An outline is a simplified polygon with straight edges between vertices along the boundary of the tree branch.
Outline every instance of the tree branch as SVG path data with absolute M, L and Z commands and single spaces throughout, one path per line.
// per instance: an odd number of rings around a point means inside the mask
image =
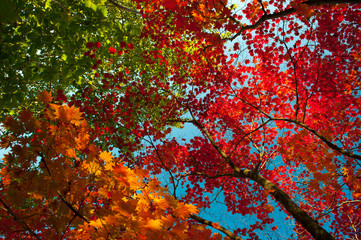
M 263 14 L 261 18 L 253 24 L 251 25 L 243 25 L 241 28 L 233 37 L 229 38 L 225 38 L 224 40 L 230 40 L 232 41 L 244 32 L 244 31 L 258 28 L 262 23 L 268 20 L 274 19 L 282 17 L 293 14 L 294 13 L 298 11 L 296 9 L 291 7 L 291 8 L 278 12 L 271 14 Z M 324 0 L 307 0 L 300 4 L 305 4 L 309 6 L 331 5 L 340 4 L 360 4 L 360 0 L 332 0 L 328 1 Z M 241 25 L 239 21 L 232 17 L 229 18 L 234 21 L 238 24 Z
M 85 216 L 83 215 L 76 209 L 67 201 L 66 201 L 64 197 L 61 193 L 62 192 L 58 191 L 57 192 L 60 198 L 68 207 L 74 214 L 88 223 L 90 223 L 89 219 Z
M 144 138 L 144 140 L 151 144 L 154 149 L 159 160 L 161 164 L 167 171 L 170 175 L 172 180 L 172 183 L 174 191 L 173 190 L 173 195 L 177 200 L 176 191 L 177 187 L 174 180 L 175 178 L 172 173 L 172 172 L 164 163 L 157 148 L 154 144 L 152 140 L 148 140 Z
M 68 202 L 59 190 L 57 190 L 57 193 L 62 201 L 65 203 L 74 214 L 88 223 L 90 222 L 88 218 L 83 215 Z M 45 158 L 43 154 L 37 151 L 35 152 L 41 157 L 41 161 L 44 163 L 48 173 L 50 177 L 52 176 L 49 168 L 46 162 Z
M 206 128 L 196 121 L 192 113 L 191 113 L 193 120 L 194 124 L 199 127 L 202 132 L 208 139 L 221 156 L 230 166 L 234 171 L 235 177 L 246 178 L 250 179 L 254 181 L 260 185 L 265 189 L 270 191 L 270 193 L 274 198 L 277 201 L 293 216 L 295 220 L 303 226 L 315 239 L 320 240 L 333 240 L 334 238 L 331 234 L 326 231 L 320 224 L 311 217 L 304 211 L 283 191 L 275 184 L 270 181 L 259 174 L 256 168 L 252 170 L 245 169 L 241 169 L 237 166 L 234 163 L 217 144 Z
M 228 174 L 224 174 L 210 175 L 200 172 L 192 172 L 194 173 L 183 174 L 185 175 L 180 175 L 181 178 L 184 178 L 190 176 L 202 176 L 206 178 L 213 179 L 221 178 L 222 177 L 234 177 L 234 174 L 232 173 Z
M 51 176 L 51 173 L 49 168 L 47 164 L 44 156 L 41 152 L 37 151 L 35 151 L 41 158 L 41 162 L 43 162 L 45 166 L 45 167 L 47 170 L 49 176 Z
M 4 201 L 0 198 L 0 201 L 6 210 L 14 219 L 16 221 L 27 231 L 34 237 L 39 240 L 41 239 L 27 224 L 18 217 Z
M 318 132 L 307 125 L 301 122 L 295 120 L 287 119 L 275 118 L 271 118 L 271 120 L 278 121 L 284 121 L 293 123 L 307 130 L 315 135 L 325 143 L 332 149 L 342 154 L 343 155 L 356 159 L 361 160 L 361 156 L 345 150 L 339 147 L 335 144 L 328 140 L 327 139 L 327 138 L 319 133 Z
M 113 0 L 108 0 L 108 2 L 109 2 L 119 9 L 120 10 L 121 10 L 137 14 L 141 14 L 141 13 L 135 10 L 121 5 L 115 1 Z
M 322 135 L 318 132 L 302 122 L 295 120 L 283 118 L 274 118 L 268 114 L 266 113 L 260 108 L 252 104 L 245 100 L 240 97 L 234 92 L 236 94 L 233 96 L 239 99 L 246 104 L 254 108 L 271 120 L 274 121 L 284 121 L 293 123 L 307 130 L 315 135 L 325 143 L 332 149 L 336 151 L 345 156 L 346 156 L 359 160 L 361 160 L 361 155 L 358 155 L 343 149 L 339 147 L 335 144 L 328 140 L 327 139 L 326 137 Z
M 327 215 L 332 212 L 346 204 L 360 204 L 361 202 L 361 200 L 354 200 L 350 201 L 345 201 L 341 203 L 333 208 L 330 208 L 325 212 L 319 215 L 316 219 L 319 219 L 326 215 Z
M 259 174 L 249 170 L 244 169 L 239 175 L 239 176 L 244 178 L 248 178 L 256 182 L 260 185 L 265 189 L 270 191 L 270 193 L 274 198 L 277 201 L 282 204 L 283 207 L 293 216 L 295 220 L 303 226 L 316 240 L 331 240 L 335 238 L 329 233 L 316 221 L 311 217 L 296 204 L 290 197 L 275 184 L 270 181 Z
M 241 239 L 243 238 L 239 237 L 227 229 L 221 226 L 220 226 L 217 228 L 216 229 L 222 232 L 228 236 L 230 238 L 236 240 L 243 240 Z M 199 222 L 200 223 L 210 226 L 214 228 L 213 224 L 215 223 L 211 221 L 210 221 L 195 215 L 191 215 L 190 217 L 195 220 Z

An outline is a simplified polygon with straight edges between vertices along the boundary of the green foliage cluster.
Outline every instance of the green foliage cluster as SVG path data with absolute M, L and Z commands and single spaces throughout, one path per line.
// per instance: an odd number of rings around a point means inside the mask
M 79 88 L 83 88 L 84 76 L 92 67 L 91 59 L 82 56 L 86 50 L 86 43 L 90 41 L 97 41 L 101 40 L 103 44 L 113 44 L 134 37 L 136 32 L 129 26 L 129 22 L 137 25 L 141 17 L 131 12 L 123 11 L 107 1 L 101 0 L 78 0 L 74 1 L 62 0 L 4 0 L 0 6 L 0 93 L 0 114 L 2 118 L 7 115 L 15 113 L 22 108 L 32 108 L 37 94 L 40 89 L 54 90 L 61 89 L 67 92 L 74 92 Z M 98 51 L 106 51 L 105 47 Z

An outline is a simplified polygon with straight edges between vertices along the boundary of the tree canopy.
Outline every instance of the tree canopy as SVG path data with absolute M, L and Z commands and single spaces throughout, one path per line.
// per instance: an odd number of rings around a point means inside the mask
M 1 214 L 0 235 L 12 239 L 22 238 L 39 239 L 261 239 L 361 239 L 361 172 L 360 65 L 361 14 L 359 1 L 327 1 L 315 0 L 269 1 L 257 0 L 233 2 L 224 0 L 208 1 L 171 0 L 97 1 L 18 1 L 9 3 L 8 11 L 1 9 L 0 17 L 2 35 L 1 55 L 3 79 L 0 86 L 3 90 L 1 110 L 4 118 L 1 146 L 8 151 L 1 163 L 0 208 Z

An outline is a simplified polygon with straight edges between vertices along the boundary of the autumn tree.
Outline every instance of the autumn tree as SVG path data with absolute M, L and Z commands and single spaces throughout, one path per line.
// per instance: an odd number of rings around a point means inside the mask
M 39 95 L 39 100 L 46 105 L 41 118 L 37 118 L 28 110 L 21 112 L 18 119 L 10 117 L 4 122 L 4 127 L 12 134 L 9 139 L 3 139 L 1 147 L 10 147 L 12 151 L 3 158 L 3 167 L 1 171 L 1 221 L 0 234 L 8 239 L 26 239 L 30 237 L 38 239 L 191 239 L 201 234 L 205 240 L 211 238 L 211 231 L 205 229 L 201 225 L 187 221 L 190 215 L 197 213 L 197 208 L 193 205 L 178 201 L 172 196 L 167 193 L 165 188 L 160 186 L 160 182 L 149 175 L 146 170 L 136 167 L 132 169 L 127 167 L 117 158 L 113 157 L 111 153 L 103 151 L 93 144 L 94 139 L 89 134 L 89 127 L 78 108 L 52 103 L 52 94 L 45 91 Z
M 142 27 L 137 36 L 137 43 L 121 41 L 113 46 L 105 47 L 94 41 L 88 41 L 86 56 L 93 65 L 89 78 L 98 83 L 96 87 L 88 86 L 68 99 L 58 92 L 57 98 L 69 106 L 48 107 L 47 115 L 53 122 L 59 109 L 80 109 L 89 125 L 87 131 L 98 154 L 113 150 L 119 154 L 119 163 L 135 169 L 146 169 L 151 175 L 168 176 L 167 186 L 172 197 L 179 204 L 192 204 L 202 211 L 216 207 L 216 203 L 221 200 L 226 209 L 224 221 L 214 220 L 216 216 L 190 215 L 191 223 L 197 222 L 218 230 L 231 239 L 265 239 L 279 236 L 290 239 L 360 239 L 361 191 L 360 114 L 360 33 L 361 16 L 359 1 L 322 1 L 318 0 L 300 1 L 242 1 L 236 4 L 226 1 L 138 0 L 133 3 L 135 14 L 142 19 Z M 15 120 L 6 120 L 5 126 L 22 125 L 23 129 L 32 128 L 37 134 L 49 132 L 39 126 L 25 123 L 32 118 L 24 116 L 24 112 Z M 109 176 L 101 155 L 94 164 L 100 168 L 98 176 Z M 185 139 L 175 138 L 170 132 L 174 126 L 183 127 Z M 14 140 L 10 137 L 3 144 L 15 141 L 19 147 L 36 149 L 31 143 Z M 105 222 L 95 228 L 108 233 L 106 222 L 114 220 L 101 218 Z M 288 221 L 293 221 L 291 235 L 283 236 Z M 38 150 L 39 168 L 47 168 L 41 165 L 47 155 Z M 111 60 L 99 54 L 91 55 L 93 50 L 109 52 Z M 29 235 L 34 227 L 27 224 L 21 226 Z M 60 139 L 53 151 L 62 151 L 61 143 L 67 139 Z M 4 210 L 11 217 L 11 206 L 4 201 Z M 76 171 L 78 162 L 74 161 L 69 167 L 69 172 Z M 80 166 L 87 169 L 88 159 L 85 154 Z M 6 180 L 13 184 L 22 183 L 14 177 Z M 199 134 L 187 136 L 192 126 Z M 21 164 L 21 173 L 32 167 Z M 7 188 L 2 187 L 4 197 L 8 197 Z M 9 164 L 5 164 L 2 171 L 5 175 Z M 69 211 L 79 220 L 82 215 Z M 230 219 L 241 219 L 231 226 Z M 42 206 L 30 201 L 30 207 Z M 142 42 L 147 42 L 147 48 L 140 47 Z M 114 195 L 110 192 L 107 198 L 111 201 Z M 78 197 L 73 203 L 83 204 Z
M 182 122 L 186 126 L 193 125 L 201 131 L 201 136 L 196 136 L 189 142 L 183 142 L 178 139 L 166 140 L 156 145 L 144 159 L 155 164 L 148 167 L 156 172 L 158 167 L 170 172 L 170 186 L 177 187 L 179 182 L 190 182 L 182 199 L 206 207 L 211 207 L 220 189 L 229 213 L 255 216 L 259 221 L 246 227 L 236 226 L 235 233 L 254 239 L 261 237 L 263 228 L 274 223 L 272 212 L 278 208 L 296 221 L 293 238 L 315 239 L 356 238 L 360 236 L 360 158 L 359 144 L 360 122 L 360 101 L 358 92 L 360 83 L 359 28 L 361 22 L 358 1 L 252 1 L 235 6 L 225 1 L 181 2 L 174 4 L 170 1 L 160 1 L 156 3 L 148 1 L 144 17 L 151 22 L 157 18 L 160 28 L 174 28 L 181 32 L 187 32 L 188 38 L 197 39 L 198 48 L 190 58 L 195 63 L 183 81 L 188 87 L 183 97 L 170 93 L 181 108 L 189 113 L 181 118 L 168 117 L 168 122 Z M 281 223 L 275 223 L 274 229 L 281 228 Z M 210 197 L 203 192 L 215 193 Z M 161 31 L 155 34 L 162 38 Z

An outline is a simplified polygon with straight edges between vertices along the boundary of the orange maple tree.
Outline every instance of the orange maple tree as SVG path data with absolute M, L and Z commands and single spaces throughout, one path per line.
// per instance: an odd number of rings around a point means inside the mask
M 113 157 L 111 153 L 102 150 L 94 144 L 89 132 L 89 125 L 83 118 L 79 109 L 65 105 L 53 104 L 51 94 L 43 90 L 38 99 L 46 105 L 41 117 L 37 118 L 30 112 L 26 110 L 21 113 L 18 119 L 9 118 L 4 122 L 4 126 L 11 134 L 8 139 L 3 139 L 1 147 L 10 147 L 12 151 L 3 158 L 4 166 L 1 171 L 1 208 L 0 233 L 8 239 L 19 239 L 31 237 L 38 239 L 190 239 L 200 234 L 206 239 L 210 238 L 211 232 L 198 224 L 187 222 L 189 216 L 197 213 L 197 209 L 194 205 L 181 202 L 168 194 L 157 179 L 150 177 L 148 172 L 137 167 L 132 169 L 128 168 L 117 158 Z
M 18 234 L 22 230 L 33 235 L 52 234 L 75 236 L 82 233 L 112 238 L 111 234 L 129 234 L 130 238 L 134 236 L 175 238 L 194 237 L 212 238 L 210 233 L 197 224 L 208 225 L 232 239 L 265 239 L 267 231 L 289 239 L 334 239 L 361 238 L 361 153 L 360 149 L 361 121 L 360 75 L 361 65 L 361 14 L 359 1 L 317 0 L 268 1 L 264 0 L 241 1 L 238 6 L 226 0 L 205 1 L 173 0 L 136 0 L 131 4 L 138 9 L 118 7 L 143 17 L 138 43 L 122 41 L 109 48 L 109 61 L 95 54 L 102 44 L 88 42 L 89 51 L 84 55 L 94 61 L 91 77 L 98 83 L 71 94 L 57 92 L 56 99 L 68 105 L 56 105 L 47 91 L 38 98 L 47 105 L 45 113 L 33 115 L 25 110 L 16 118 L 8 118 L 4 124 L 12 134 L 2 140 L 3 147 L 11 144 L 12 153 L 6 156 L 1 176 L 3 213 L 7 214 L 2 227 L 17 222 L 19 229 L 12 231 L 1 229 L 2 234 Z M 195 205 L 200 211 L 213 207 L 220 200 L 226 208 L 225 218 L 241 220 L 230 226 L 229 221 L 211 221 L 196 213 Z M 173 126 L 196 130 L 200 133 L 183 139 L 168 137 Z M 152 175 L 168 175 L 169 179 L 161 183 L 150 179 L 146 172 Z M 282 236 L 291 220 L 292 234 Z M 134 64 L 130 60 L 135 53 L 142 57 Z M 109 152 L 119 150 L 119 159 L 111 157 Z M 51 210 L 50 215 L 38 213 L 45 208 Z M 278 220 L 274 213 L 284 213 L 284 219 Z M 162 184 L 166 184 L 172 196 L 166 194 Z M 130 213 L 122 207 L 127 205 L 134 210 Z M 149 42 L 152 47 L 144 47 L 143 42 Z M 37 216 L 39 221 L 26 221 Z M 117 229 L 115 233 L 108 229 Z

